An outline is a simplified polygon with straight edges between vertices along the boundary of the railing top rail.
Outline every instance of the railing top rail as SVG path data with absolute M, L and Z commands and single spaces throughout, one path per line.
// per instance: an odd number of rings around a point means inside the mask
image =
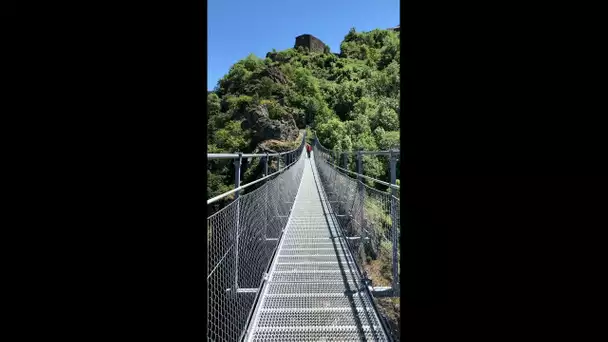
M 320 141 L 318 139 L 316 140 L 320 147 L 328 151 L 331 151 L 335 153 L 344 154 L 355 154 L 362 153 L 360 154 L 381 155 L 391 155 L 391 153 L 394 155 L 400 155 L 400 150 L 397 149 L 384 151 L 365 151 L 361 150 L 355 151 L 338 151 L 332 150 L 322 145 Z
M 207 201 L 207 205 L 208 205 L 217 201 L 231 194 L 235 193 L 244 189 L 259 182 L 279 174 L 286 171 L 291 166 L 296 163 L 299 159 L 299 158 L 294 161 L 280 170 L 261 178 L 251 182 L 244 185 L 239 186 L 239 187 L 226 192 L 208 200 Z
M 213 154 L 207 154 L 207 159 L 235 159 L 241 157 L 247 158 L 260 156 L 260 157 L 285 155 L 291 153 L 296 153 L 303 148 L 306 140 L 306 132 L 303 133 L 302 141 L 298 147 L 292 150 L 284 152 L 269 154 L 271 153 L 257 154 L 246 154 L 242 153 L 232 154 L 227 153 Z M 283 172 L 300 159 L 295 157 L 295 161 L 293 161 L 282 169 L 279 170 L 262 178 L 240 186 L 236 188 L 219 195 L 213 198 L 207 200 L 207 205 L 211 204 L 229 195 L 240 191 L 263 180 L 267 179 L 271 177 L 279 174 Z
M 207 159 L 235 159 L 239 157 L 239 154 L 231 153 L 210 153 L 212 154 L 207 154 Z M 295 150 L 278 153 L 255 154 L 248 154 L 244 153 L 240 155 L 244 158 L 257 157 L 266 157 L 279 156 L 294 152 L 298 149 Z
M 207 159 L 236 159 L 240 156 L 244 158 L 257 157 L 263 157 L 280 156 L 295 152 L 302 147 L 302 143 L 297 147 L 289 151 L 274 153 L 261 153 L 256 154 L 242 153 L 213 153 L 207 154 Z M 302 139 L 304 143 L 306 137 L 306 133 L 304 133 Z
M 358 175 L 364 178 L 372 181 L 389 187 L 398 190 L 400 190 L 400 186 L 392 184 L 367 176 L 342 168 L 328 161 L 325 161 L 326 163 L 335 167 L 340 170 L 342 170 L 351 174 Z
M 364 154 L 383 154 L 390 155 L 400 154 L 400 150 L 378 151 L 351 151 L 353 152 L 346 151 L 340 152 L 331 150 L 323 146 L 317 138 L 316 141 L 321 148 L 328 151 L 337 152 L 341 154 L 355 154 L 359 153 Z M 400 186 L 386 182 L 348 170 L 342 168 L 328 161 L 325 161 L 329 164 L 339 169 L 355 175 L 361 176 L 361 177 L 372 181 L 389 187 L 393 189 L 400 190 Z
M 345 154 L 359 154 L 357 153 L 372 155 L 390 155 L 392 151 L 393 156 L 394 155 L 400 155 L 400 151 L 398 150 L 392 150 L 387 151 L 333 151 L 339 153 L 340 155 Z M 332 151 L 334 150 L 329 150 Z

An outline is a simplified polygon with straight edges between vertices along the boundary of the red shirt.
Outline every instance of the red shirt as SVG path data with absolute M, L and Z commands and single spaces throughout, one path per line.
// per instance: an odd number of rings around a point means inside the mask
M 307 145 L 306 148 L 308 152 L 312 151 L 312 147 L 309 145 Z

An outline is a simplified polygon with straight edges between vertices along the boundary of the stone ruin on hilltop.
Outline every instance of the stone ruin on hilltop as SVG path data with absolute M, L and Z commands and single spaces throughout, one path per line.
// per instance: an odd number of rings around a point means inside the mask
M 296 37 L 294 49 L 300 46 L 308 48 L 312 52 L 316 52 L 323 53 L 325 48 L 325 44 L 319 39 L 309 34 L 304 34 Z

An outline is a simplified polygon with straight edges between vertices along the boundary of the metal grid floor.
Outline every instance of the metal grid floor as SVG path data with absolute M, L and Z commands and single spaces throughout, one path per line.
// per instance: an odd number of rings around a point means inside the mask
M 248 341 L 388 341 L 377 314 L 366 291 L 361 291 L 362 283 L 344 239 L 340 236 L 336 218 L 331 211 L 317 175 L 314 159 L 307 159 L 298 193 L 293 209 L 271 268 L 268 280 L 264 287 L 253 316 L 247 338 Z

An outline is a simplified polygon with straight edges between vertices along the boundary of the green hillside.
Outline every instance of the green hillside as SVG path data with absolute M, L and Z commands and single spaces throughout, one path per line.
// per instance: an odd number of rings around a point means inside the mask
M 326 49 L 323 53 L 310 52 L 305 48 L 269 52 L 264 60 L 250 55 L 233 65 L 228 73 L 219 81 L 215 90 L 208 94 L 208 153 L 223 152 L 283 151 L 289 149 L 297 138 L 300 129 L 311 126 L 325 147 L 340 150 L 383 150 L 399 147 L 400 51 L 399 32 L 378 29 L 368 32 L 357 32 L 352 28 L 341 43 L 339 56 Z M 208 173 L 208 196 L 212 197 L 233 188 L 233 174 L 230 170 L 231 164 L 213 162 Z M 365 175 L 388 181 L 387 160 L 382 157 L 364 156 Z M 355 162 L 351 160 L 350 167 L 354 169 Z

